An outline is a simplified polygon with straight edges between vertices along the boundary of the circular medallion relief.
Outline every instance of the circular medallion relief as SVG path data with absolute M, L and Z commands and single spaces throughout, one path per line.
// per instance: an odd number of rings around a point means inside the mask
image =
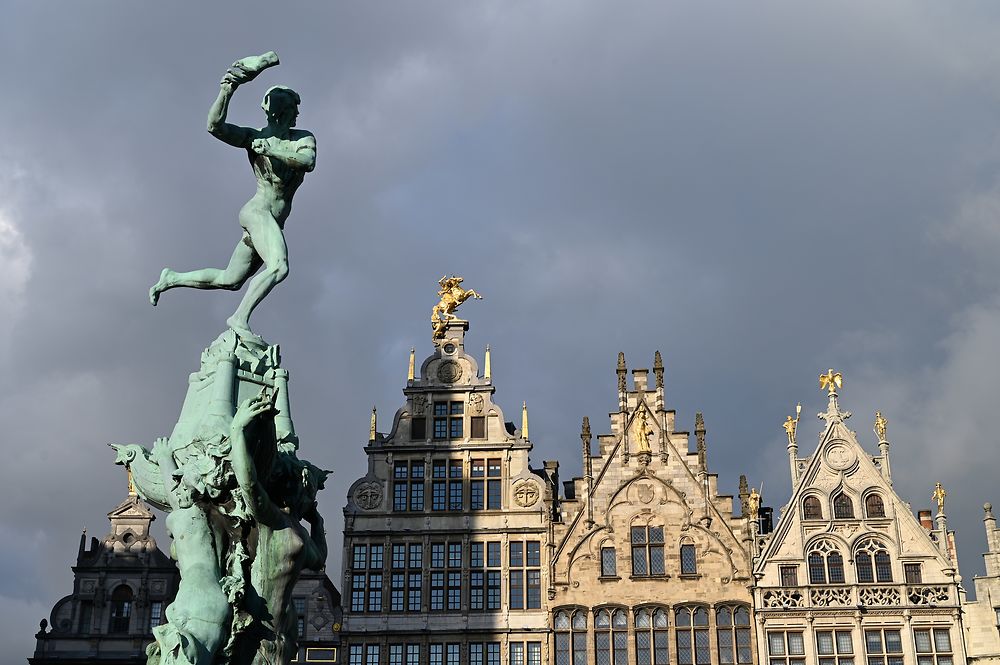
M 452 360 L 445 360 L 439 366 L 437 372 L 437 378 L 444 383 L 454 383 L 460 379 L 462 375 L 462 368 L 460 364 Z
M 857 461 L 857 455 L 846 443 L 839 441 L 834 441 L 828 447 L 825 456 L 827 464 L 833 469 L 839 471 L 844 471 L 854 466 Z
M 531 481 L 524 481 L 515 486 L 513 495 L 515 503 L 522 507 L 529 507 L 535 504 L 539 498 L 540 494 L 539 489 L 537 484 Z
M 381 482 L 373 481 L 361 484 L 354 493 L 355 504 L 364 510 L 373 510 L 379 507 L 382 501 L 383 494 Z

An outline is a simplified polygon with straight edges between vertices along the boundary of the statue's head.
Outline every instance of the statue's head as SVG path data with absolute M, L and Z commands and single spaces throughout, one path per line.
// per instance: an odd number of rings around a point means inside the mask
M 325 471 L 306 461 L 298 459 L 294 452 L 279 452 L 271 473 L 270 494 L 273 501 L 289 509 L 293 515 L 300 516 L 306 513 L 316 500 L 317 492 L 322 489 L 329 472 Z
M 293 90 L 284 86 L 273 86 L 265 92 L 261 105 L 269 121 L 274 121 L 280 124 L 286 124 L 290 127 L 295 125 L 299 105 L 301 101 L 300 96 Z

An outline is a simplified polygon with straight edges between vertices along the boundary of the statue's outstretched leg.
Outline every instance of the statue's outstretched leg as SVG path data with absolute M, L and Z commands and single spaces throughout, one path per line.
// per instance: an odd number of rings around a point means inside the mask
M 241 241 L 234 251 L 226 269 L 209 268 L 180 273 L 176 272 L 169 268 L 164 268 L 157 283 L 149 289 L 150 303 L 156 307 L 160 294 L 164 291 L 180 287 L 204 289 L 217 289 L 238 290 L 252 274 L 260 268 L 262 261 L 255 250 L 246 243 Z
M 271 215 L 265 212 L 244 210 L 241 214 L 241 219 L 253 242 L 257 254 L 263 262 L 263 269 L 250 280 L 247 290 L 237 310 L 227 321 L 227 325 L 239 333 L 252 335 L 249 325 L 249 317 L 254 309 L 276 285 L 287 277 L 288 271 L 287 249 L 282 231 L 277 222 Z

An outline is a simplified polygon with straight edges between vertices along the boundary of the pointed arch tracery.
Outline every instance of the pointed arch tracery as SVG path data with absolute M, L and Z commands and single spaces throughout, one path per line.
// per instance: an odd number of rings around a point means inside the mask
M 869 537 L 859 541 L 854 550 L 854 558 L 857 575 L 858 583 L 892 583 L 892 565 L 888 550 L 884 544 L 878 539 Z
M 843 556 L 839 548 L 830 540 L 825 538 L 814 541 L 808 548 L 807 560 L 809 575 L 809 583 L 817 585 L 824 584 L 841 584 L 845 583 Z

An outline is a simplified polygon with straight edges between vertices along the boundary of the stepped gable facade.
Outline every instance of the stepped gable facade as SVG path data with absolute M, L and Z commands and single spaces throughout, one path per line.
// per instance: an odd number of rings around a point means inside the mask
M 821 382 L 829 391 L 827 412 L 818 415 L 827 422 L 813 455 L 800 459 L 794 426 L 786 425 L 792 493 L 774 533 L 755 538 L 755 624 L 762 661 L 774 665 L 851 665 L 857 661 L 875 665 L 948 665 L 965 662 L 961 604 L 963 599 L 953 533 L 948 530 L 943 490 L 937 486 L 938 511 L 933 523 L 929 511 L 922 511 L 920 521 L 893 489 L 885 421 L 877 413 L 878 455 L 869 454 L 844 422 L 852 414 L 839 409 L 837 389 L 842 379 L 831 370 Z
M 623 353 L 618 355 L 618 409 L 610 414 L 611 433 L 598 435 L 596 453 L 592 448 L 590 422 L 585 417 L 581 435 L 584 477 L 568 482 L 555 526 L 548 590 L 556 665 L 752 663 L 754 651 L 751 624 L 749 534 L 746 520 L 733 512 L 733 497 L 718 493 L 717 476 L 707 470 L 706 426 L 700 413 L 696 415 L 694 451 L 689 433 L 675 429 L 675 412 L 665 407 L 663 364 L 658 351 L 654 363 L 654 386 L 648 386 L 649 370 L 634 368 L 630 387 Z
M 344 512 L 343 582 L 345 591 L 343 639 L 349 665 L 535 665 L 549 661 L 547 595 L 550 584 L 547 562 L 552 533 L 552 507 L 556 498 L 557 465 L 546 463 L 542 470 L 530 467 L 526 408 L 522 409 L 521 428 L 508 421 L 494 397 L 488 348 L 482 365 L 464 348 L 468 322 L 456 318 L 443 323 L 432 354 L 416 369 L 412 351 L 404 404 L 397 410 L 388 433 L 379 432 L 374 410 L 367 447 L 368 472 L 351 486 Z

